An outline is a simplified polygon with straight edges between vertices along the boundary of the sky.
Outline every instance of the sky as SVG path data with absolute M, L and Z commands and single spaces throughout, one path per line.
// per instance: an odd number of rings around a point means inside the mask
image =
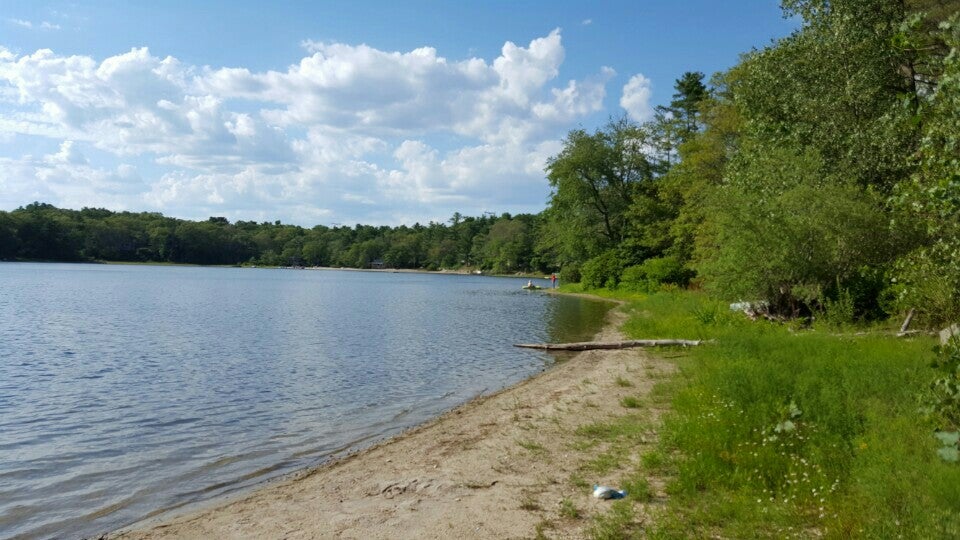
M 118 211 L 155 211 L 178 218 L 276 221 L 301 225 L 393 225 L 447 221 L 452 214 L 535 213 L 545 209 L 551 191 L 543 169 L 571 129 L 593 130 L 615 117 L 649 120 L 655 106 L 670 103 L 675 80 L 688 70 L 712 74 L 735 65 L 740 55 L 793 32 L 798 21 L 783 18 L 777 2 L 768 0 L 498 1 L 294 1 L 112 0 L 92 1 L 0 0 L 0 211 L 39 201 L 65 208 L 100 207 Z

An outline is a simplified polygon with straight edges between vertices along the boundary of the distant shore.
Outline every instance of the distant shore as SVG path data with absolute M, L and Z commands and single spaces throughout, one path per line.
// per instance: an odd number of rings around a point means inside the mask
M 329 270 L 393 273 L 409 273 L 455 275 L 481 275 L 491 277 L 505 277 L 529 279 L 549 279 L 549 275 L 538 273 L 516 273 L 508 274 L 484 272 L 473 268 L 430 270 L 426 269 L 386 268 L 361 268 L 326 266 L 266 266 L 245 264 L 211 265 L 155 261 L 115 261 L 99 260 L 77 261 L 37 260 L 0 260 L 0 262 L 21 263 L 42 263 L 116 265 L 139 266 L 191 267 L 206 268 L 268 269 L 303 270 Z
M 598 449 L 576 444 L 578 428 L 624 414 L 619 400 L 628 395 L 646 398 L 656 378 L 671 370 L 670 364 L 639 350 L 584 351 L 531 378 L 489 396 L 480 397 L 403 434 L 339 460 L 258 487 L 254 491 L 137 523 L 107 537 L 131 539 L 178 538 L 306 538 L 329 537 L 362 538 L 532 537 L 545 522 L 561 528 L 565 537 L 581 537 L 590 520 L 568 518 L 564 505 L 574 505 L 585 516 L 605 511 L 609 503 L 591 498 L 589 485 L 613 481 L 623 472 L 617 469 L 580 479 L 584 464 L 593 459 Z M 597 339 L 619 339 L 624 312 L 614 308 Z M 655 426 L 660 413 L 657 409 L 645 411 Z

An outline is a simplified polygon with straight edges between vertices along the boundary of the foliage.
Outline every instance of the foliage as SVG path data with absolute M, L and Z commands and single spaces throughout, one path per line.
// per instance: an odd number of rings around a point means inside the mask
M 960 339 L 955 336 L 945 344 L 935 348 L 935 357 L 930 364 L 935 371 L 938 377 L 930 384 L 929 392 L 925 394 L 925 409 L 931 417 L 939 430 L 950 432 L 960 431 Z
M 550 184 L 553 189 L 546 217 L 545 235 L 541 241 L 541 251 L 552 253 L 561 265 L 569 261 L 581 262 L 617 245 L 624 240 L 627 223 L 627 212 L 635 198 L 654 177 L 658 165 L 643 152 L 652 139 L 648 129 L 630 122 L 624 118 L 610 123 L 591 134 L 581 129 L 570 132 L 560 153 L 549 160 L 546 171 Z
M 358 225 L 352 228 L 317 226 L 310 229 L 273 222 L 231 222 L 223 217 L 212 217 L 204 221 L 190 221 L 166 217 L 156 213 L 113 212 L 105 209 L 85 208 L 79 211 L 60 209 L 48 204 L 34 203 L 10 212 L 0 212 L 0 259 L 52 260 L 67 261 L 98 260 L 233 265 L 246 263 L 273 266 L 339 266 L 368 268 L 377 260 L 392 268 L 480 268 L 495 272 L 556 271 L 534 253 L 533 237 L 542 219 L 534 215 L 465 217 L 458 214 L 447 224 L 434 223 L 393 228 Z
M 684 286 L 688 283 L 692 276 L 692 272 L 688 269 L 675 257 L 669 256 L 647 259 L 642 264 L 629 267 L 624 270 L 621 279 L 620 286 L 626 289 L 642 292 L 656 292 L 662 284 L 669 284 Z
M 905 157 L 917 148 L 918 140 L 910 110 L 900 106 L 904 95 L 919 92 L 899 69 L 911 59 L 894 41 L 907 14 L 907 3 L 882 0 L 789 0 L 784 3 L 787 13 L 804 17 L 804 27 L 770 47 L 751 53 L 736 68 L 732 84 L 733 98 L 746 120 L 747 134 L 773 148 L 782 146 L 807 149 L 821 157 L 822 176 L 839 175 L 849 183 L 886 192 L 911 168 Z
M 949 49 L 949 54 L 929 60 L 940 74 L 934 91 L 920 102 L 919 119 L 923 126 L 923 136 L 919 152 L 919 167 L 916 173 L 899 185 L 892 202 L 923 226 L 926 239 L 897 265 L 899 302 L 902 307 L 914 307 L 926 315 L 932 324 L 952 322 L 960 318 L 960 49 L 960 16 L 955 16 L 942 24 L 943 31 L 936 34 Z M 921 38 L 914 34 L 903 37 L 908 44 Z
M 615 288 L 619 282 L 623 267 L 622 259 L 617 250 L 608 250 L 584 263 L 581 272 L 581 283 L 588 289 L 595 289 L 604 287 L 611 288 Z
M 562 267 L 561 275 L 560 277 L 567 283 L 580 283 L 582 279 L 582 275 L 580 265 L 577 263 L 571 262 Z
M 827 298 L 823 299 L 823 312 L 820 318 L 829 326 L 835 328 L 839 328 L 854 322 L 856 315 L 854 300 L 849 289 L 838 287 L 835 299 Z
M 887 228 L 887 219 L 878 196 L 855 186 L 820 182 L 814 173 L 816 165 L 810 156 L 794 155 L 788 152 L 771 152 L 765 157 L 757 157 L 744 164 L 739 184 L 731 184 L 712 192 L 711 206 L 713 215 L 698 242 L 698 269 L 710 289 L 731 300 L 766 300 L 779 312 L 793 315 L 811 311 L 823 301 L 825 291 L 835 284 L 854 277 L 863 266 L 883 264 L 894 249 L 889 236 L 877 233 Z M 749 184 L 754 178 L 770 179 L 758 186 Z

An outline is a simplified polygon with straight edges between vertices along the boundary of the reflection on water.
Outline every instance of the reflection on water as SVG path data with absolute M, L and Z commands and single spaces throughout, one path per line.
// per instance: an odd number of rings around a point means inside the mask
M 585 301 L 581 298 L 568 296 L 559 296 L 546 306 L 548 323 L 547 332 L 549 337 L 548 341 L 552 343 L 587 341 L 594 337 L 604 320 L 613 303 L 600 301 Z
M 86 536 L 116 528 L 163 510 L 218 496 L 321 461 L 336 453 L 398 432 L 482 393 L 494 391 L 539 371 L 553 360 L 541 352 L 514 349 L 513 342 L 585 340 L 597 331 L 609 304 L 520 290 L 524 280 L 471 276 L 245 269 L 0 263 L 0 536 Z

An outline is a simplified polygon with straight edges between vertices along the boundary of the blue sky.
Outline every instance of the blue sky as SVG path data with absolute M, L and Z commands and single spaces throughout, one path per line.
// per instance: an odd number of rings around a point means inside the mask
M 71 208 L 94 206 L 117 210 L 158 211 L 180 218 L 203 219 L 211 215 L 311 225 L 341 223 L 395 224 L 446 220 L 456 210 L 463 214 L 539 212 L 550 194 L 542 168 L 571 128 L 593 129 L 614 115 L 646 120 L 653 106 L 670 101 L 674 80 L 687 70 L 711 74 L 734 65 L 740 54 L 792 32 L 797 21 L 783 19 L 776 1 L 499 2 L 269 2 L 135 1 L 57 2 L 0 1 L 0 209 L 9 210 L 36 200 Z

